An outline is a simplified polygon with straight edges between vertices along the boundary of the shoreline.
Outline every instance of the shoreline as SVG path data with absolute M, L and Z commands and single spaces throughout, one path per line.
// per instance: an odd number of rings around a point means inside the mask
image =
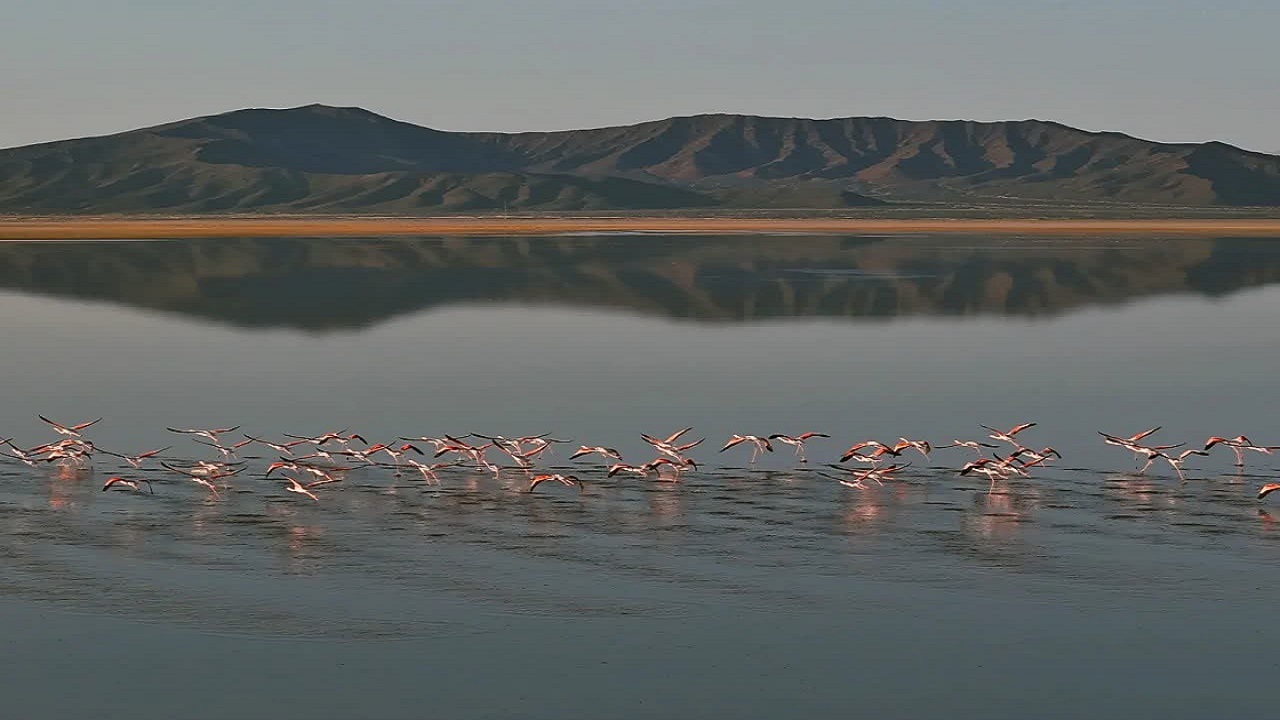
M 613 216 L 523 217 L 466 216 L 458 217 L 263 216 L 183 217 L 0 217 L 0 241 L 171 239 L 202 237 L 278 237 L 477 236 L 528 236 L 585 233 L 639 233 L 704 235 L 727 234 L 885 234 L 1022 235 L 1076 237 L 1085 236 L 1280 237 L 1280 218 L 1060 219 L 1007 218 L 1003 219 L 920 219 L 851 217 L 841 218 Z

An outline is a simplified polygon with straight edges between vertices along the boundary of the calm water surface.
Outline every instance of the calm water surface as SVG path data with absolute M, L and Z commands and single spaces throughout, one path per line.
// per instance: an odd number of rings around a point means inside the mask
M 1216 433 L 1277 445 L 1280 247 L 1278 240 L 977 240 L 966 238 L 591 236 L 492 240 L 195 240 L 178 242 L 0 244 L 0 295 L 6 324 L 0 434 L 28 447 L 53 438 L 36 413 L 71 422 L 106 416 L 88 435 L 102 447 L 127 453 L 173 443 L 172 457 L 210 457 L 163 427 L 236 425 L 265 436 L 354 428 L 376 443 L 402 435 L 550 433 L 648 460 L 639 437 L 693 425 L 703 470 L 674 485 L 604 475 L 596 461 L 569 462 L 564 449 L 543 466 L 573 469 L 587 486 L 522 493 L 522 479 L 450 468 L 436 487 L 377 468 L 356 470 L 314 503 L 262 478 L 261 447 L 221 499 L 154 469 L 155 495 L 98 491 L 103 479 L 122 470 L 104 455 L 86 472 L 0 462 L 0 612 L 9 650 L 0 657 L 6 707 L 15 717 L 250 718 L 585 717 L 1201 717 L 1269 714 L 1278 636 L 1269 618 L 1280 595 L 1280 507 L 1253 499 L 1259 484 L 1275 479 L 1276 459 L 1255 454 L 1241 473 L 1225 452 L 1189 464 L 1186 484 L 1161 467 L 1138 476 L 1128 453 L 1098 443 L 1096 430 L 1126 434 L 1163 424 L 1158 440 L 1196 445 Z M 995 487 L 954 473 L 970 451 L 939 450 L 884 487 L 851 490 L 798 465 L 786 447 L 749 469 L 744 448 L 716 453 L 728 433 L 830 432 L 809 447 L 817 468 L 860 438 L 981 439 L 980 423 L 1005 426 L 1028 421 L 1027 444 L 1056 446 L 1066 458 L 1049 470 Z

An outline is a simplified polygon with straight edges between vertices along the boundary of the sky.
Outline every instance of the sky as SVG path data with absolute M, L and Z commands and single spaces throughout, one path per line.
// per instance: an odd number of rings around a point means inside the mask
M 627 124 L 679 115 L 720 112 L 819 118 L 864 115 L 917 119 L 1047 119 L 1090 130 L 1115 130 L 1154 140 L 1180 142 L 1217 140 L 1263 152 L 1280 152 L 1280 92 L 1276 92 L 1280 53 L 1280 3 L 1273 0 L 1109 0 L 883 0 L 646 0 L 457 0 L 220 0 L 44 0 L 7 7 L 0 31 L 0 97 L 5 98 L 0 147 L 115 132 L 247 107 L 291 107 L 315 102 L 366 108 L 397 119 L 446 130 L 552 130 Z

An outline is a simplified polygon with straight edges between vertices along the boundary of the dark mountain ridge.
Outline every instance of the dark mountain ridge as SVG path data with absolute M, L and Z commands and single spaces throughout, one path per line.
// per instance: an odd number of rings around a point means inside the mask
M 1172 144 L 1151 142 L 1118 133 L 1087 132 L 1049 121 L 904 121 L 876 116 L 818 120 L 731 115 L 700 115 L 598 129 L 517 133 L 445 132 L 395 120 L 361 109 L 314 105 L 284 110 L 241 110 L 110 135 L 0 150 L 0 212 L 224 212 L 228 211 L 421 212 L 504 209 L 550 210 L 718 207 L 839 207 L 897 201 L 1114 203 L 1195 206 L 1280 205 L 1280 157 L 1242 150 L 1222 143 Z

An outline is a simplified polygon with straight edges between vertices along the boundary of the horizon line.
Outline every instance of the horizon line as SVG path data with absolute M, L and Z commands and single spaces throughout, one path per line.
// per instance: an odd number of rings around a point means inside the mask
M 334 105 L 318 102 L 282 107 L 246 107 L 171 120 L 107 133 L 63 138 L 0 148 L 0 152 L 23 149 L 62 143 L 105 138 L 156 129 L 181 123 L 220 117 L 241 113 L 259 111 L 284 113 L 317 108 L 330 110 L 357 111 L 393 122 L 442 133 L 481 135 L 508 135 L 557 134 L 618 129 L 677 120 L 716 117 L 735 117 L 771 120 L 793 120 L 815 122 L 835 122 L 847 120 L 882 120 L 904 123 L 968 123 L 980 125 L 993 125 L 1023 123 L 1040 123 L 1098 136 L 1117 136 L 1164 146 L 1183 147 L 1210 145 L 1222 145 L 1237 151 L 1265 157 L 1280 157 L 1280 151 L 1272 152 L 1252 150 L 1220 140 L 1170 142 L 1150 139 L 1117 130 L 1092 130 L 1078 127 L 1056 120 L 1036 118 L 981 120 L 966 118 L 933 118 L 920 120 L 881 115 L 846 115 L 821 118 L 730 112 L 704 112 L 674 115 L 629 123 L 553 130 L 497 131 L 451 130 L 438 128 L 392 117 L 358 105 Z

